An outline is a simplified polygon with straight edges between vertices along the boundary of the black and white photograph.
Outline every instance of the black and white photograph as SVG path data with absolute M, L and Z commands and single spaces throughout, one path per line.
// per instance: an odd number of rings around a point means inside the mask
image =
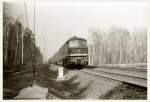
M 89 99 L 96 100 L 147 100 L 148 87 L 147 82 L 147 27 L 147 23 L 146 19 L 148 6 L 147 2 L 143 0 L 137 2 L 135 1 L 111 2 L 56 2 L 41 2 L 34 0 L 31 2 L 24 1 L 20 2 L 3 2 L 3 33 L 2 37 L 3 39 L 2 43 L 3 57 L 2 55 L 3 63 L 2 77 L 3 85 L 3 100 L 85 100 Z

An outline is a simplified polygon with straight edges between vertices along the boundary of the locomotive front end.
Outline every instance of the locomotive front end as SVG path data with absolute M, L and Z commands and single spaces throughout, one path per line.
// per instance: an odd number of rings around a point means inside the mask
M 87 41 L 84 39 L 73 39 L 69 41 L 68 54 L 68 61 L 69 65 L 74 66 L 87 66 L 88 64 L 88 52 Z

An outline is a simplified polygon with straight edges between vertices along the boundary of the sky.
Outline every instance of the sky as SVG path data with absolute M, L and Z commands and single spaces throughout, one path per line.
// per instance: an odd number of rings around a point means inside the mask
M 131 31 L 135 29 L 136 28 L 146 28 L 146 14 L 147 6 L 146 2 L 142 1 L 144 2 L 101 2 L 83 3 L 76 2 L 78 3 L 67 2 L 59 3 L 53 2 L 49 3 L 43 2 L 36 2 L 35 5 L 35 30 L 36 36 L 37 34 L 36 41 L 37 45 L 41 48 L 41 50 L 44 55 L 44 59 L 47 60 L 64 44 L 67 39 L 73 36 L 83 37 L 84 38 L 88 39 L 90 35 L 89 29 L 93 28 L 94 29 L 98 29 L 107 30 L 112 26 L 114 25 L 123 27 Z M 25 15 L 25 8 L 24 3 L 20 2 L 16 2 L 14 3 L 10 3 L 13 5 L 9 5 L 9 15 L 13 16 L 15 20 L 16 19 L 19 19 L 24 25 L 25 26 L 27 25 Z M 27 15 L 29 23 L 29 28 L 33 30 L 34 26 L 34 9 L 33 3 L 29 2 L 31 3 L 26 3 L 27 11 Z

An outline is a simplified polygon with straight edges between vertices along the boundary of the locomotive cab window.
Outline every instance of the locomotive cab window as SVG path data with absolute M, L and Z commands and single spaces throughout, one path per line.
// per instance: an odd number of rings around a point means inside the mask
M 88 48 L 69 48 L 68 50 L 68 54 L 87 54 L 88 52 Z
M 78 40 L 73 40 L 75 41 L 70 41 L 69 43 L 69 47 L 78 47 L 79 45 Z
M 87 42 L 78 40 L 74 40 L 69 42 L 69 47 L 87 47 L 86 43 Z

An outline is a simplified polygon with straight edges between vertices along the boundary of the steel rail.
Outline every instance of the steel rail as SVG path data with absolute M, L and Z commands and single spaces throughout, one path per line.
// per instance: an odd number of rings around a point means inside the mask
M 101 72 L 93 70 L 88 71 L 84 70 L 81 71 L 88 74 L 95 75 L 101 77 L 102 77 L 113 80 L 127 83 L 133 84 L 138 86 L 147 87 L 147 79 L 143 78 L 136 77 L 124 75 L 112 73 L 106 72 Z
M 108 66 L 110 67 L 106 66 L 88 66 L 86 67 L 99 68 L 111 69 L 124 70 L 132 70 L 130 71 L 134 70 L 144 72 L 142 71 L 147 71 L 147 69 L 142 68 L 144 69 L 140 68 L 130 68 L 118 67 L 112 67 Z
M 98 68 L 100 69 L 93 69 L 93 70 L 101 72 L 112 73 L 112 74 L 115 73 L 113 74 L 124 75 L 133 77 L 144 78 L 142 79 L 147 79 L 147 72 L 145 71 L 141 71 L 143 72 L 134 70 L 130 71 L 129 70 L 125 70 L 111 69 L 113 70 L 107 69 L 102 69 Z

